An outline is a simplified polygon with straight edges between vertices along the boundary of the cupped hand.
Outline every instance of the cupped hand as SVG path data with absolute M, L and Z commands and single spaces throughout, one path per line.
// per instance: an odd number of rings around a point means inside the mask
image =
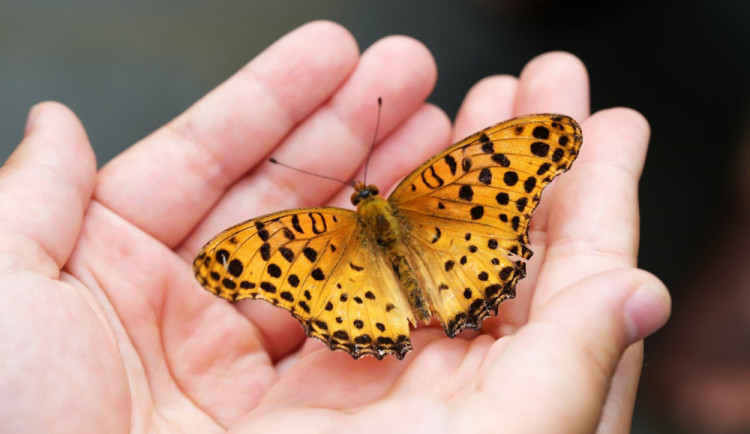
M 470 90 L 453 125 L 440 109 L 425 103 L 437 77 L 435 63 L 424 46 L 406 37 L 385 37 L 360 55 L 352 36 L 336 24 L 315 21 L 285 36 L 180 116 L 135 145 L 98 171 L 84 129 L 69 110 L 57 103 L 41 103 L 31 110 L 23 142 L 0 170 L 0 306 L 0 361 L 0 424 L 14 432 L 276 431 L 538 432 L 628 432 L 641 361 L 641 339 L 659 328 L 669 315 L 669 297 L 658 279 L 636 268 L 638 241 L 637 186 L 648 142 L 648 124 L 639 114 L 624 108 L 589 114 L 587 74 L 583 65 L 570 54 L 550 52 L 531 61 L 519 77 L 497 76 L 484 79 Z M 502 304 L 497 318 L 487 321 L 482 333 L 468 332 L 449 340 L 439 328 L 421 328 L 411 333 L 415 349 L 403 360 L 354 359 L 306 337 L 290 314 L 257 300 L 231 304 L 203 290 L 192 277 L 191 257 L 212 235 L 230 225 L 267 212 L 326 203 L 347 207 L 350 189 L 267 163 L 268 155 L 307 170 L 346 179 L 361 177 L 375 125 L 377 96 L 384 100 L 378 140 L 368 170 L 368 180 L 386 190 L 434 153 L 474 131 L 513 116 L 532 112 L 562 112 L 582 122 L 585 141 L 576 164 L 546 190 L 531 225 L 533 257 L 516 299 Z

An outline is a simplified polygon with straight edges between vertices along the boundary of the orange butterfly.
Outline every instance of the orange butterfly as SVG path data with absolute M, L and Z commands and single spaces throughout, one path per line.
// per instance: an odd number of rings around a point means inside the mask
M 287 210 L 255 218 L 223 231 L 205 245 L 194 260 L 195 277 L 208 291 L 232 301 L 259 297 L 291 312 L 301 323 L 307 334 L 326 343 L 333 350 L 344 350 L 355 358 L 369 354 L 381 359 L 389 353 L 401 360 L 411 347 L 409 326 L 417 326 L 417 320 L 427 324 L 435 314 L 450 338 L 466 328 L 478 329 L 486 317 L 496 314 L 499 303 L 515 296 L 516 283 L 525 276 L 525 259 L 531 258 L 527 226 L 545 185 L 570 168 L 582 143 L 581 127 L 570 117 L 558 114 L 537 114 L 513 119 L 479 131 L 434 156 L 405 178 L 385 201 L 379 196 L 377 187 L 356 182 L 352 200 L 358 211 L 328 207 Z

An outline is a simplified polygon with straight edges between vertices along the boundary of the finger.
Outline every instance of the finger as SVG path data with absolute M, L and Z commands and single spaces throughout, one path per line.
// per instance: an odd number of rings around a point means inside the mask
M 492 416 L 501 420 L 518 420 L 524 425 L 503 427 L 509 432 L 549 432 L 565 426 L 563 432 L 593 432 L 601 416 L 604 401 L 610 387 L 611 380 L 626 347 L 659 329 L 669 317 L 670 303 L 666 288 L 652 275 L 636 269 L 618 269 L 597 274 L 566 288 L 531 316 L 529 323 L 508 341 L 498 341 L 488 355 L 487 375 L 477 380 L 497 387 L 486 387 L 483 394 L 474 398 L 487 402 L 495 402 L 503 396 L 513 395 L 516 402 L 534 402 L 534 406 L 513 406 L 496 408 Z M 497 414 L 506 411 L 513 414 Z
M 643 341 L 635 343 L 628 347 L 621 358 L 613 376 L 608 394 L 605 400 L 604 409 L 596 432 L 601 434 L 621 432 L 628 432 L 633 419 L 633 413 L 643 359 Z
M 95 197 L 113 211 L 170 246 L 177 244 L 215 203 L 229 186 L 260 161 L 303 119 L 331 95 L 350 74 L 357 61 L 357 43 L 344 28 L 329 22 L 314 22 L 291 32 L 259 55 L 245 67 L 177 118 L 118 157 L 102 169 Z
M 348 181 L 363 163 L 369 150 L 377 116 L 376 101 L 378 95 L 382 96 L 384 103 L 379 132 L 380 137 L 385 137 L 408 118 L 422 105 L 432 89 L 436 75 L 435 63 L 429 52 L 421 43 L 406 37 L 388 37 L 374 44 L 364 53 L 355 71 L 328 102 L 302 123 L 273 153 L 278 160 L 309 171 L 337 177 Z M 190 255 L 216 232 L 238 222 L 269 212 L 323 204 L 343 187 L 339 184 L 313 178 L 270 163 L 264 163 L 231 188 L 181 248 Z
M 565 52 L 550 52 L 536 57 L 527 64 L 520 74 L 514 109 L 514 114 L 518 116 L 530 113 L 560 113 L 568 115 L 581 122 L 589 116 L 589 89 L 588 76 L 585 66 L 577 57 Z M 543 193 L 541 201 L 530 223 L 530 236 L 536 256 L 544 257 L 544 246 L 539 245 L 540 236 L 534 234 L 543 232 L 552 206 L 550 198 L 555 195 L 557 180 L 547 187 Z M 527 284 L 535 285 L 534 280 L 528 279 Z M 575 171 L 577 163 L 572 167 Z M 533 272 L 529 275 L 534 276 Z
M 513 117 L 513 113 L 518 83 L 518 78 L 506 75 L 498 75 L 485 78 L 474 85 L 467 94 L 457 114 L 454 128 L 453 143 L 481 129 Z
M 515 115 L 520 115 L 534 113 L 562 113 L 572 117 L 580 122 L 589 115 L 589 88 L 588 75 L 584 64 L 576 57 L 569 53 L 563 52 L 550 52 L 538 56 L 530 61 L 524 68 L 520 74 L 514 109 Z
M 638 200 L 638 183 L 644 162 L 648 142 L 649 130 L 646 120 L 639 113 L 626 109 L 612 109 L 595 114 L 583 123 L 584 145 L 572 171 L 558 180 L 552 201 L 547 204 L 556 211 L 548 216 L 546 233 L 547 239 L 543 270 L 537 281 L 532 309 L 543 303 L 564 286 L 583 277 L 603 270 L 636 265 L 639 231 Z M 642 358 L 642 344 L 637 344 L 622 358 L 607 398 L 599 432 L 604 432 L 632 418 L 632 401 L 635 397 Z
M 96 172 L 96 163 L 94 154 L 82 125 L 73 113 L 66 107 L 58 103 L 46 102 L 34 106 L 30 112 L 24 139 L 0 170 L 0 235 L 3 246 L 0 255 L 0 270 L 31 269 L 56 278 L 60 269 L 64 266 L 78 237 L 85 211 L 91 198 Z

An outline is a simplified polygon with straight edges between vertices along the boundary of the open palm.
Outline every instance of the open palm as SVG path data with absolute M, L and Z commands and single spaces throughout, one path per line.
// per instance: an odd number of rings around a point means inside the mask
M 640 370 L 642 338 L 657 329 L 668 317 L 669 296 L 656 278 L 635 268 L 638 237 L 637 185 L 648 139 L 648 126 L 641 116 L 627 109 L 612 109 L 589 117 L 587 76 L 582 63 L 566 53 L 551 53 L 532 60 L 518 79 L 501 75 L 483 80 L 468 93 L 454 126 L 438 108 L 424 103 L 436 80 L 435 64 L 425 47 L 406 37 L 383 38 L 361 55 L 348 32 L 333 23 L 315 22 L 286 36 L 175 120 L 132 147 L 98 172 L 84 130 L 69 110 L 56 103 L 42 103 L 31 111 L 24 140 L 0 172 L 0 286 L 1 424 L 17 432 L 268 431 L 376 431 L 443 432 L 497 430 L 508 432 L 627 432 Z M 346 179 L 361 177 L 375 123 L 375 98 L 384 99 L 379 141 L 370 162 L 368 180 L 385 191 L 424 160 L 463 136 L 488 125 L 527 112 L 562 112 L 582 121 L 585 143 L 575 167 L 547 189 L 532 222 L 530 236 L 535 254 L 515 300 L 502 304 L 497 318 L 486 321 L 483 332 L 467 332 L 451 340 L 438 328 L 421 328 L 411 333 L 415 349 L 403 360 L 354 359 L 307 338 L 289 313 L 255 300 L 233 305 L 202 290 L 191 274 L 192 256 L 213 234 L 234 223 L 267 212 L 326 203 L 347 207 L 350 189 L 266 163 L 268 155 L 315 172 Z

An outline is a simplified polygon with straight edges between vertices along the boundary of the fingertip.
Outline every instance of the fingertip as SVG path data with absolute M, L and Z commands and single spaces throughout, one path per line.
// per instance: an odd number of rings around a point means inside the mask
M 529 61 L 522 71 L 519 78 L 519 89 L 515 107 L 516 115 L 531 113 L 548 112 L 564 113 L 578 120 L 584 120 L 589 114 L 589 82 L 588 73 L 584 63 L 577 57 L 571 53 L 560 51 L 555 51 L 542 54 Z
M 392 62 L 391 65 L 404 65 L 409 64 L 410 68 L 399 68 L 405 73 L 417 74 L 424 83 L 424 88 L 429 94 L 434 86 L 437 76 L 437 63 L 428 47 L 420 41 L 412 37 L 404 35 L 392 35 L 383 38 L 375 42 L 368 50 L 380 51 L 379 56 Z
M 406 59 L 410 59 L 411 62 L 415 62 L 426 68 L 426 71 L 432 73 L 436 78 L 437 70 L 437 64 L 429 48 L 421 41 L 410 36 L 404 35 L 391 35 L 382 38 L 374 43 L 368 50 L 374 47 L 386 47 L 400 58 Z
M 25 129 L 27 135 L 38 129 L 48 127 L 51 123 L 61 121 L 73 121 L 80 126 L 80 122 L 72 110 L 62 103 L 55 101 L 42 101 L 34 105 L 30 108 Z
M 606 122 L 608 125 L 608 131 L 622 135 L 626 135 L 626 139 L 630 141 L 642 143 L 647 143 L 650 136 L 651 129 L 649 122 L 643 114 L 633 109 L 626 107 L 614 107 L 595 112 L 590 118 L 595 122 Z
M 90 175 L 96 170 L 96 157 L 90 145 L 86 131 L 78 118 L 72 110 L 64 104 L 54 101 L 45 101 L 36 104 L 29 109 L 23 140 L 17 149 L 8 159 L 9 163 L 18 159 L 36 158 L 49 164 L 61 164 L 67 167 L 73 166 L 77 168 L 76 173 L 80 175 Z M 85 178 L 75 177 L 81 187 L 94 181 L 87 176 Z
M 522 70 L 519 78 L 523 79 L 529 77 L 538 77 L 550 70 L 562 77 L 571 77 L 584 78 L 588 79 L 588 72 L 586 67 L 582 60 L 573 54 L 565 51 L 551 51 L 536 56 L 529 60 Z
M 648 121 L 642 114 L 635 110 L 623 107 L 616 107 L 598 111 L 588 118 L 582 125 L 583 130 L 584 144 L 581 155 L 581 161 L 602 161 L 623 168 L 632 173 L 638 178 L 642 171 L 650 136 L 650 126 Z
M 38 116 L 39 112 L 42 108 L 42 103 L 38 103 L 30 108 L 27 118 L 24 130 L 24 137 L 27 137 L 34 128 L 36 120 Z
M 284 42 L 290 39 L 296 43 L 300 40 L 308 42 L 312 40 L 316 42 L 321 42 L 328 40 L 330 44 L 336 47 L 337 51 L 354 52 L 349 54 L 359 55 L 359 50 L 358 45 L 356 40 L 349 30 L 343 26 L 335 22 L 327 20 L 317 20 L 302 25 L 285 35 L 278 42 Z
M 235 94 L 250 85 L 255 92 L 257 82 L 263 83 L 261 90 L 273 96 L 270 102 L 281 107 L 286 116 L 293 124 L 308 116 L 310 112 L 327 99 L 355 68 L 359 57 L 359 48 L 355 38 L 346 28 L 334 22 L 322 20 L 305 24 L 288 33 L 272 44 L 240 70 L 238 75 L 242 76 L 248 73 L 250 77 L 239 81 L 230 79 L 221 86 L 231 86 Z M 225 103 L 236 99 L 220 92 L 218 97 L 223 97 Z M 246 104 L 245 100 L 237 104 Z
M 326 32 L 330 33 L 334 36 L 354 39 L 352 35 L 346 27 L 334 21 L 322 19 L 311 21 L 300 26 L 295 30 L 289 33 L 291 34 L 300 31 L 304 32 L 308 31 L 321 32 Z
M 403 117 L 401 107 L 414 104 L 417 100 L 421 104 L 433 90 L 437 77 L 437 64 L 430 50 L 421 42 L 411 37 L 402 35 L 392 35 L 380 39 L 367 48 L 360 59 L 360 63 L 355 74 L 373 76 L 368 80 L 377 84 L 378 88 L 348 89 L 340 92 L 334 96 L 334 100 L 351 100 L 356 92 L 356 98 L 363 101 L 375 101 L 378 97 L 383 96 L 382 111 L 383 124 L 388 124 L 387 119 L 392 116 Z M 375 79 L 374 76 L 385 77 L 390 75 L 394 76 L 391 80 Z M 398 98 L 388 98 L 387 95 L 398 95 Z M 414 105 L 409 111 L 415 110 L 418 106 Z
M 456 123 L 454 135 L 454 140 L 460 139 L 480 129 L 512 117 L 513 111 L 513 106 L 518 85 L 518 79 L 509 75 L 494 75 L 484 78 L 472 86 L 463 101 L 456 117 Z
M 546 68 L 552 66 L 569 69 L 576 69 L 586 73 L 586 67 L 582 60 L 570 52 L 559 50 L 542 53 L 532 58 L 525 66 L 522 75 L 528 73 L 536 68 Z
M 624 305 L 624 315 L 626 328 L 628 335 L 628 342 L 633 343 L 641 340 L 659 330 L 667 321 L 671 312 L 671 299 L 668 291 L 664 284 L 655 277 L 651 276 L 630 294 Z

